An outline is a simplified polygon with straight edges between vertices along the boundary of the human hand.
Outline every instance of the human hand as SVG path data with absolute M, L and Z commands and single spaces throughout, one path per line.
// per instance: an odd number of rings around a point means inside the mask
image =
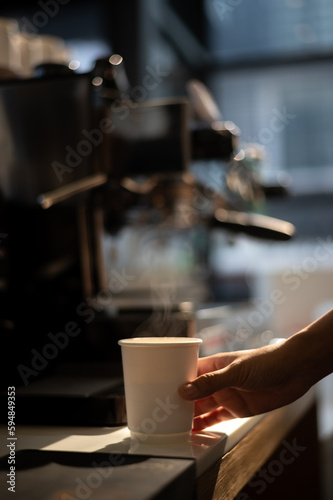
M 304 394 L 312 385 L 311 378 L 304 375 L 304 359 L 300 356 L 295 342 L 282 341 L 281 343 L 251 350 L 217 354 L 198 359 L 198 377 L 180 388 L 179 393 L 186 400 L 196 400 L 193 430 L 200 430 L 225 420 L 240 417 L 247 417 L 267 412 L 290 403 Z

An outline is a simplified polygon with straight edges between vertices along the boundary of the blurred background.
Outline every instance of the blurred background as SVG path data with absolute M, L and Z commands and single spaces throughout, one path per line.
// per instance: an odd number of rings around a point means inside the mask
M 330 290 L 330 272 L 333 261 L 331 229 L 333 221 L 332 198 L 333 180 L 332 157 L 333 108 L 332 65 L 333 33 L 331 29 L 333 1 L 321 0 L 314 5 L 305 0 L 264 1 L 200 0 L 179 2 L 156 0 L 95 2 L 55 1 L 36 3 L 15 1 L 1 8 L 0 15 L 18 19 L 23 33 L 30 37 L 34 35 L 51 35 L 62 38 L 66 45 L 66 56 L 76 64 L 78 72 L 92 71 L 96 59 L 112 53 L 119 53 L 124 59 L 131 88 L 129 97 L 142 101 L 158 97 L 186 96 L 186 82 L 194 77 L 202 80 L 212 92 L 224 120 L 234 122 L 240 128 L 242 144 L 255 144 L 259 175 L 264 179 L 276 179 L 286 187 L 291 196 L 266 200 L 261 208 L 266 214 L 287 220 L 296 225 L 296 237 L 288 243 L 268 245 L 240 237 L 228 238 L 230 246 L 224 244 L 224 234 L 216 235 L 216 243 L 210 257 L 215 276 L 214 291 L 217 299 L 241 299 L 260 292 L 271 279 L 279 287 L 278 278 L 285 271 L 283 286 L 287 285 L 288 298 L 281 306 L 283 312 L 276 320 L 282 335 L 288 334 L 313 319 L 332 298 Z M 151 85 L 143 86 L 146 75 L 152 75 Z M 312 280 L 318 280 L 318 286 L 312 286 Z
M 287 337 L 333 307 L 333 70 L 333 0 L 250 0 L 186 0 L 179 3 L 175 0 L 69 1 L 14 1 L 0 6 L 0 17 L 16 18 L 25 36 L 52 35 L 64 40 L 67 60 L 81 73 L 92 71 L 96 59 L 119 53 L 123 58 L 131 86 L 127 97 L 143 102 L 154 98 L 187 96 L 186 85 L 190 79 L 199 79 L 210 89 L 224 121 L 235 125 L 240 129 L 242 149 L 261 180 L 272 188 L 270 196 L 261 200 L 256 208 L 264 214 L 291 222 L 296 228 L 296 235 L 288 242 L 258 241 L 245 235 L 211 231 L 209 238 L 209 277 L 205 276 L 206 269 L 193 268 L 191 249 L 177 242 L 163 254 L 163 245 L 159 242 L 160 259 L 153 262 L 158 267 L 163 262 L 165 274 L 196 273 L 209 280 L 209 302 L 221 305 L 216 314 L 225 318 L 225 340 L 216 339 L 210 329 L 207 344 L 229 349 L 250 344 L 253 335 L 256 345 L 266 343 L 275 337 Z M 320 406 L 320 438 L 331 447 L 333 428 L 333 401 L 332 376 L 319 384 Z M 132 253 L 125 258 L 132 264 L 127 268 L 128 275 L 134 276 L 148 263 Z M 218 168 L 216 160 L 210 160 L 208 181 L 206 172 L 203 177 L 209 183 L 215 184 L 223 181 L 216 173 Z M 116 237 L 125 250 L 134 245 L 125 230 Z M 204 338 L 208 324 L 203 310 L 197 317 Z M 193 162 L 189 168 L 201 177 L 200 162 Z M 105 252 L 112 252 L 112 237 L 105 237 Z M 242 306 L 249 301 L 253 304 L 250 312 Z M 227 308 L 231 304 L 236 307 L 230 316 Z

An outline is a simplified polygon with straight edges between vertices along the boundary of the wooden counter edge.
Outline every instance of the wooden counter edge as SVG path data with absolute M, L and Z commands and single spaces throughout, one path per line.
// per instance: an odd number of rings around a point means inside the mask
M 312 405 L 316 402 L 315 392 L 312 388 L 307 394 L 292 404 L 269 413 L 253 428 L 249 431 L 247 435 L 228 452 L 197 479 L 197 500 L 230 500 L 235 498 L 252 477 L 265 463 L 281 443 L 288 433 Z

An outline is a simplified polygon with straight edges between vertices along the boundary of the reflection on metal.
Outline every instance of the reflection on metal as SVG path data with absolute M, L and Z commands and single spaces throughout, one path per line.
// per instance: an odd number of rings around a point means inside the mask
M 106 175 L 102 174 L 97 174 L 92 176 L 88 176 L 83 179 L 76 181 L 59 188 L 42 194 L 38 196 L 37 201 L 42 207 L 42 208 L 47 209 L 59 202 L 64 201 L 78 194 L 82 193 L 91 189 L 102 185 L 106 183 L 107 179 Z

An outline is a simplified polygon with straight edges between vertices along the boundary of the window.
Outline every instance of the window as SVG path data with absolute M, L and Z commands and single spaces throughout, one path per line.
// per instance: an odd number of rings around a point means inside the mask
M 226 61 L 230 60 L 234 61 L 248 58 L 253 59 L 261 57 L 284 57 L 303 54 L 307 56 L 312 53 L 327 51 L 333 48 L 333 33 L 332 29 L 333 11 L 333 3 L 328 0 L 320 0 L 313 2 L 306 0 L 247 0 L 205 0 L 205 9 L 209 23 L 208 34 L 208 43 L 211 50 L 218 59 Z
M 314 3 L 306 0 L 205 0 L 205 9 L 207 20 L 207 45 L 214 61 L 207 82 L 217 98 L 225 118 L 235 122 L 241 129 L 243 142 L 258 142 L 264 146 L 267 152 L 266 169 L 287 170 L 293 179 L 293 190 L 296 194 L 333 191 L 333 64 L 333 0 L 321 0 Z

